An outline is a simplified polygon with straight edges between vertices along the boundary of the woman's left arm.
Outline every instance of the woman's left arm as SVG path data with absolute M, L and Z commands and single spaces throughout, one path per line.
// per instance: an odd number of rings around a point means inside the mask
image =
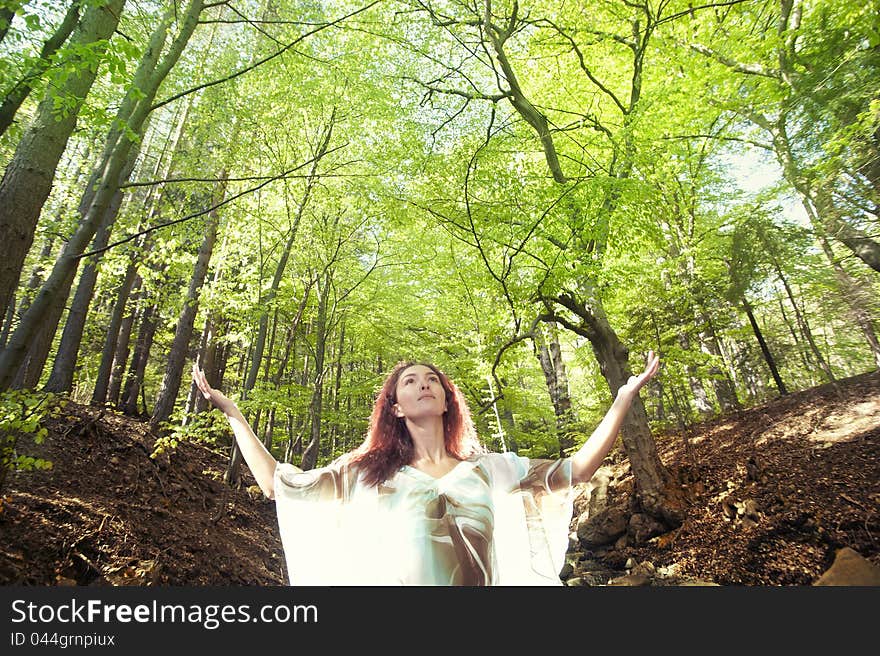
M 651 351 L 644 371 L 637 376 L 633 376 L 620 388 L 610 409 L 585 443 L 571 458 L 572 464 L 572 484 L 589 481 L 600 466 L 617 438 L 623 420 L 639 390 L 658 372 L 660 358 Z

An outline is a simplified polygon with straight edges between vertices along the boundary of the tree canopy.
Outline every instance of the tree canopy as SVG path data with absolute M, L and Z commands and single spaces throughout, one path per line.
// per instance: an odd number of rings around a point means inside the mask
M 468 0 L 70 0 L 64 3 L 0 1 L 0 121 L 2 231 L 0 375 L 1 389 L 46 388 L 147 418 L 167 437 L 229 441 L 183 376 L 183 362 L 198 361 L 215 384 L 236 396 L 277 457 L 315 467 L 361 443 L 377 387 L 397 360 L 428 360 L 445 370 L 465 393 L 486 446 L 538 457 L 565 454 L 584 441 L 620 385 L 651 349 L 661 354 L 664 373 L 645 391 L 623 434 L 628 455 L 648 449 L 649 426 L 678 425 L 880 366 L 877 305 L 880 108 L 877 88 L 880 36 L 871 4 L 836 0 L 643 1 Z M 742 173 L 767 171 L 757 186 Z

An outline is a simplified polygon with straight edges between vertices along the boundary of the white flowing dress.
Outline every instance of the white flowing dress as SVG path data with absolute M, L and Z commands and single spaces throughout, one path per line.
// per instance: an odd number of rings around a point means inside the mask
M 461 462 L 439 479 L 410 466 L 403 466 L 393 477 L 376 487 L 363 483 L 354 467 L 337 463 L 301 473 L 289 464 L 278 463 L 274 487 L 279 527 L 291 585 L 562 585 L 558 575 L 563 565 L 572 511 L 571 460 L 530 459 L 511 453 L 487 453 Z

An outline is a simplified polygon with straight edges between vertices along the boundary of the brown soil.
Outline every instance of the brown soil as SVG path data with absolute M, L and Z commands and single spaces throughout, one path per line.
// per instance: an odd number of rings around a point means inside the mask
M 221 482 L 227 457 L 202 445 L 187 442 L 155 458 L 150 457 L 156 440 L 146 424 L 105 409 L 67 402 L 59 418 L 46 421 L 50 433 L 43 444 L 27 448 L 26 453 L 53 461 L 53 468 L 47 471 L 22 472 L 12 475 L 3 492 L 0 520 L 0 584 L 34 585 L 279 585 L 287 582 L 273 503 L 247 487 L 256 484 L 245 466 L 241 467 L 242 481 L 236 490 Z
M 28 443 L 22 451 L 54 461 L 52 470 L 10 473 L 0 501 L 0 585 L 284 585 L 287 576 L 272 503 L 248 488 L 255 483 L 244 466 L 242 484 L 234 490 L 222 484 L 225 454 L 190 442 L 156 458 L 150 458 L 155 439 L 144 423 L 98 408 L 69 403 L 58 418 L 48 421 L 49 436 L 41 446 Z M 586 554 L 620 570 L 627 559 L 674 569 L 678 575 L 729 585 L 810 585 L 831 565 L 836 550 L 847 545 L 880 566 L 880 373 L 871 373 L 793 394 L 741 412 L 656 437 L 663 463 L 687 476 L 690 504 L 686 521 L 678 529 L 644 544 Z M 625 474 L 609 494 L 611 502 L 624 497 L 633 482 Z M 751 499 L 751 522 L 736 511 Z
M 691 429 L 655 436 L 661 461 L 687 482 L 688 512 L 683 525 L 644 544 L 584 554 L 619 569 L 629 560 L 636 564 L 646 561 L 657 568 L 666 567 L 675 573 L 674 579 L 697 579 L 725 585 L 811 585 L 832 565 L 837 549 L 849 547 L 879 566 L 880 562 L 880 371 L 783 396 L 757 407 L 695 425 Z M 632 478 L 627 472 L 609 492 L 610 506 L 631 498 Z

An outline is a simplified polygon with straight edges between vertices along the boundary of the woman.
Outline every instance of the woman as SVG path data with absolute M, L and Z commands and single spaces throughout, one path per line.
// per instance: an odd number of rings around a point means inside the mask
M 638 391 L 656 374 L 660 361 L 651 351 L 645 370 L 620 388 L 611 407 L 585 444 L 571 457 L 555 460 L 530 459 L 510 453 L 487 453 L 478 442 L 464 397 L 452 381 L 432 364 L 400 362 L 386 378 L 372 411 L 369 432 L 362 446 L 327 466 L 305 472 L 288 463 L 277 463 L 251 429 L 234 403 L 209 385 L 203 373 L 194 365 L 193 378 L 203 396 L 226 415 L 244 458 L 265 495 L 276 502 L 279 525 L 291 584 L 452 585 L 561 584 L 558 574 L 563 564 L 572 512 L 572 485 L 590 480 L 617 437 L 621 423 Z

